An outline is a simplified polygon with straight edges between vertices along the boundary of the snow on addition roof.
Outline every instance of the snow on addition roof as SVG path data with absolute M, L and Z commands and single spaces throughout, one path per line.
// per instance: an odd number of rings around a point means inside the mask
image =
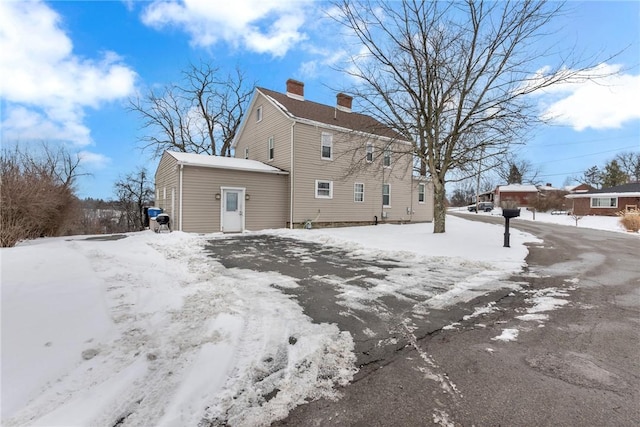
M 173 157 L 181 164 L 196 166 L 247 171 L 281 174 L 288 174 L 288 172 L 282 170 L 258 161 L 238 158 L 201 154 L 167 151 L 167 153 Z
M 536 186 L 534 185 L 512 184 L 508 185 L 499 186 L 499 192 L 537 192 L 538 190 Z

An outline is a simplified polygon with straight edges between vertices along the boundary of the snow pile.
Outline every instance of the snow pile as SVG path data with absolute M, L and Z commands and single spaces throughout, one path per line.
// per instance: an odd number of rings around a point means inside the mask
M 225 269 L 203 255 L 204 238 L 176 232 L 169 235 L 144 232 L 116 241 L 45 239 L 2 251 L 3 274 L 2 349 L 2 425 L 134 425 L 197 425 L 201 420 L 226 422 L 236 425 L 267 425 L 307 399 L 336 396 L 334 385 L 349 383 L 354 373 L 353 341 L 348 333 L 340 332 L 335 325 L 313 324 L 297 303 L 278 290 L 277 285 L 292 286 L 291 279 L 275 274 Z

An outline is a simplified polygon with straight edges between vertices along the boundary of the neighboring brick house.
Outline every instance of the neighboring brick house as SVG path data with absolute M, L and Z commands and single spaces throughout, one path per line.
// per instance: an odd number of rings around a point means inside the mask
M 599 189 L 595 189 L 585 192 L 569 194 L 566 198 L 572 200 L 572 210 L 577 215 L 591 215 L 612 216 L 621 211 L 640 208 L 640 182 L 635 182 L 617 186 Z
M 538 188 L 534 185 L 510 184 L 496 187 L 494 199 L 494 202 L 496 206 L 504 207 L 512 204 L 519 207 L 528 207 L 533 200 L 538 196 Z
M 424 222 L 433 220 L 433 192 L 431 182 L 414 177 L 411 144 L 373 118 L 352 111 L 352 97 L 338 93 L 335 107 L 306 100 L 304 96 L 304 83 L 289 79 L 286 94 L 257 87 L 232 146 L 236 158 L 215 158 L 208 156 L 181 158 L 180 153 L 165 153 L 156 173 L 156 191 L 160 206 L 173 212 L 175 229 L 200 232 L 226 231 L 231 232 L 269 228 L 358 224 L 371 224 L 377 222 Z M 165 195 L 165 186 L 170 186 L 170 199 L 158 197 L 160 190 Z

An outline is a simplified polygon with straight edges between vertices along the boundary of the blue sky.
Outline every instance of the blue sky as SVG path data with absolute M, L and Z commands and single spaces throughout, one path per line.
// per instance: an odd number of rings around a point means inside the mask
M 71 151 L 81 153 L 84 170 L 92 175 L 79 179 L 78 192 L 80 197 L 113 198 L 113 181 L 140 166 L 146 166 L 153 174 L 159 160 L 138 149 L 142 134 L 139 117 L 127 110 L 128 99 L 139 91 L 179 81 L 182 70 L 191 62 L 208 61 L 227 70 L 239 65 L 249 80 L 271 89 L 283 91 L 287 77 L 305 82 L 305 98 L 333 105 L 336 93 L 329 89 L 349 84 L 348 80 L 330 67 L 345 57 L 340 35 L 323 16 L 328 3 L 295 0 L 206 1 L 116 1 L 0 2 L 0 81 L 2 137 L 3 147 L 17 140 L 24 145 L 39 141 L 63 141 Z M 554 42 L 561 47 L 572 48 L 583 55 L 605 58 L 624 49 L 620 55 L 599 65 L 603 71 L 620 71 L 617 75 L 597 84 L 587 83 L 559 87 L 537 97 L 543 114 L 558 116 L 553 125 L 538 128 L 517 152 L 541 170 L 541 180 L 560 187 L 568 176 L 577 175 L 592 165 L 602 165 L 621 151 L 640 151 L 640 1 L 605 2 L 569 2 L 566 13 L 554 23 Z

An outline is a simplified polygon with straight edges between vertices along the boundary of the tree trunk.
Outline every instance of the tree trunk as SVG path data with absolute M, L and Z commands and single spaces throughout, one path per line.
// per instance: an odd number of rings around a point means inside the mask
M 438 178 L 434 176 L 434 226 L 433 233 L 445 233 L 446 205 L 446 199 L 445 186 L 443 182 Z

